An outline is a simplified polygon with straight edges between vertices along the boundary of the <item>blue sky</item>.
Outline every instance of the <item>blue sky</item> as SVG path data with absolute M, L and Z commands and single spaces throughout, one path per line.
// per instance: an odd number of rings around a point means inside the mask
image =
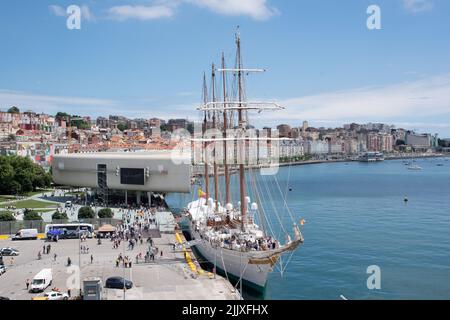
M 195 107 L 200 103 L 203 71 L 209 71 L 211 62 L 218 62 L 223 50 L 230 65 L 234 62 L 234 34 L 236 26 L 240 26 L 246 67 L 267 67 L 268 72 L 261 75 L 252 75 L 247 84 L 249 98 L 275 100 L 287 107 L 286 111 L 261 115 L 256 125 L 271 125 L 285 122 L 299 127 L 304 119 L 317 126 L 334 126 L 350 122 L 385 122 L 450 137 L 450 2 L 445 0 L 227 0 L 121 0 L 47 1 L 5 0 L 0 2 L 0 109 L 4 110 L 12 104 L 39 112 L 54 113 L 61 110 L 95 117 L 100 115 L 121 114 L 131 117 L 187 117 L 195 121 L 198 117 Z M 82 7 L 81 30 L 67 30 L 65 8 L 73 4 Z M 371 30 L 366 28 L 367 6 L 375 4 L 381 8 L 382 30 Z

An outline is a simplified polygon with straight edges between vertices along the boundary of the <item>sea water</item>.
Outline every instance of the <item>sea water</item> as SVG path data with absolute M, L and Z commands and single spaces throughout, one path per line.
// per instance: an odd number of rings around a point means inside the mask
M 414 164 L 423 168 L 419 171 L 408 170 L 404 161 L 398 160 L 370 163 L 351 162 L 282 167 L 276 177 L 255 175 L 261 192 L 261 202 L 277 233 L 284 239 L 282 230 L 277 224 L 279 218 L 290 228 L 290 214 L 285 210 L 284 195 L 295 220 L 305 219 L 305 224 L 301 229 L 305 241 L 292 256 L 286 255 L 282 259 L 285 269 L 283 273 L 279 273 L 279 268 L 270 274 L 265 295 L 257 296 L 244 290 L 244 297 L 249 298 L 280 299 L 339 299 L 343 296 L 348 299 L 450 299 L 450 160 L 445 158 L 416 159 Z M 379 289 L 369 285 L 373 279 L 368 271 L 371 266 L 379 267 Z M 233 187 L 233 198 L 237 200 L 239 188 Z M 191 195 L 178 200 L 189 203 Z M 247 187 L 251 194 L 252 186 L 249 181 Z M 233 176 L 232 181 L 235 185 L 237 177 Z

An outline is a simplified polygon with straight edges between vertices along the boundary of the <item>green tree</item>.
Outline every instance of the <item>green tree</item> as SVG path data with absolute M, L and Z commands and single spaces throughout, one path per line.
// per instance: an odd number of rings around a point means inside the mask
M 15 106 L 13 106 L 7 110 L 7 113 L 16 113 L 14 114 L 20 113 L 20 109 Z
M 21 194 L 34 191 L 38 188 L 46 188 L 50 186 L 52 182 L 52 178 L 50 174 L 46 172 L 43 168 L 38 165 L 33 163 L 29 158 L 14 156 L 0 156 L 0 193 L 5 194 Z
M 63 212 L 58 212 L 57 210 L 52 216 L 52 220 L 68 220 L 68 218 L 67 213 Z
M 29 209 L 25 209 L 23 220 L 43 220 L 41 216 L 38 212 Z
M 67 120 L 70 116 L 70 115 L 64 112 L 57 112 L 57 115 L 56 113 L 55 118 L 59 120 L 59 119 L 63 119 Z
M 114 214 L 111 209 L 107 208 L 105 208 L 98 211 L 98 217 L 101 218 L 111 218 L 115 215 Z
M 0 212 L 0 221 L 14 221 L 16 220 L 12 213 L 7 211 L 2 211 L 4 212 Z
M 128 129 L 127 125 L 124 123 L 119 123 L 117 126 L 118 130 L 122 131 L 122 132 Z
M 0 160 L 0 193 L 3 194 L 11 194 L 9 190 L 12 183 L 13 183 L 14 179 L 14 169 L 9 162 L 8 158 L 6 157 L 1 157 Z
M 160 126 L 160 131 L 162 132 L 169 131 L 169 126 L 166 124 L 164 124 Z
M 91 207 L 81 207 L 78 212 L 78 219 L 91 219 L 95 218 L 95 213 Z
M 190 122 L 189 122 L 187 126 L 187 131 L 191 134 L 195 133 L 194 132 L 194 123 Z

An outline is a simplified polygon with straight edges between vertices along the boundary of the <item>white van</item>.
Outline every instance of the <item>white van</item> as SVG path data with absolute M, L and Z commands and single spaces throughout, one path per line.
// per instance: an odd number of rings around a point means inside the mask
M 52 281 L 52 269 L 48 268 L 47 269 L 43 269 L 34 277 L 30 287 L 30 292 L 40 292 L 44 291 L 47 287 L 51 285 Z
M 36 240 L 38 236 L 38 230 L 36 229 L 22 229 L 18 231 L 12 238 L 13 242 L 15 240 L 25 240 L 27 239 Z

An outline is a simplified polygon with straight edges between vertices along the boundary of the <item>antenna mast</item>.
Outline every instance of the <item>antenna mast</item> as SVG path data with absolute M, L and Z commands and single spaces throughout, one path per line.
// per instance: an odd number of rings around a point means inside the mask
M 245 231 L 246 225 L 247 212 L 246 211 L 247 207 L 246 198 L 245 173 L 245 140 L 241 145 L 241 160 L 239 165 L 240 177 L 240 205 L 242 224 L 242 231 L 246 232 Z M 239 30 L 236 35 L 237 53 L 238 84 L 239 97 L 239 101 L 242 102 L 243 98 L 242 77 L 241 44 Z M 238 126 L 244 133 L 245 129 L 245 123 L 243 118 L 243 114 L 242 103 L 238 110 Z
M 206 196 L 206 201 L 208 201 L 209 197 L 209 167 L 207 155 L 207 150 L 208 142 L 204 142 L 204 160 L 205 164 L 204 169 Z M 206 81 L 206 75 L 204 72 L 203 83 L 203 97 L 204 103 L 208 103 L 208 91 Z M 207 112 L 209 112 L 205 110 L 204 112 L 203 133 L 204 135 L 207 129 Z
M 223 134 L 225 140 L 224 145 L 224 172 L 225 176 L 226 194 L 226 198 L 225 205 L 231 203 L 230 186 L 230 180 L 228 163 L 227 156 L 227 140 L 226 142 L 227 137 L 228 121 L 226 105 L 227 100 L 226 79 L 226 73 L 224 72 L 222 73 L 223 79 L 223 97 L 224 101 L 223 120 L 224 123 Z M 225 60 L 224 53 L 222 53 L 222 69 L 225 69 Z
M 215 207 L 217 211 L 219 209 L 218 202 L 219 195 L 218 178 L 218 171 L 216 157 L 216 143 L 214 146 L 214 165 L 213 163 L 214 169 L 214 179 L 215 199 Z M 216 97 L 215 78 L 215 66 L 213 62 L 212 67 L 212 101 L 216 103 Z M 217 127 L 216 115 L 216 111 L 213 111 L 213 128 L 216 129 Z M 214 138 L 216 138 L 215 135 Z

